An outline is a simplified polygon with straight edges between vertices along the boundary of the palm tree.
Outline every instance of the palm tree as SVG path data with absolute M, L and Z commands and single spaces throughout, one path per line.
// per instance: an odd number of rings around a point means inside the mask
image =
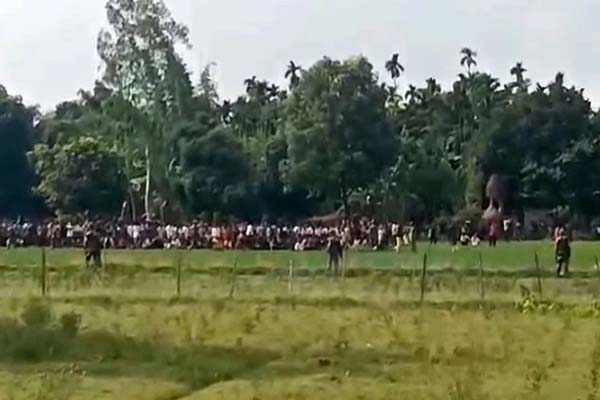
M 302 69 L 301 66 L 295 64 L 294 61 L 290 61 L 287 67 L 286 73 L 285 74 L 285 78 L 290 80 L 290 88 L 295 88 L 300 82 L 300 78 L 299 73 Z
M 433 96 L 441 93 L 441 87 L 437 82 L 435 78 L 428 78 L 426 81 L 426 91 L 429 96 Z
M 410 103 L 414 103 L 420 100 L 420 94 L 416 87 L 413 85 L 409 85 L 409 89 L 407 91 L 405 95 L 406 100 L 408 98 Z
M 515 66 L 510 70 L 510 74 L 514 76 L 517 84 L 519 87 L 523 87 L 525 82 L 524 75 L 524 74 L 527 70 L 523 67 L 522 62 L 517 62 Z
M 462 57 L 460 62 L 461 66 L 466 66 L 468 71 L 469 75 L 471 75 L 471 69 L 473 66 L 477 66 L 477 62 L 476 60 L 477 54 L 478 53 L 467 47 L 463 47 L 465 48 L 461 49 L 460 53 Z
M 260 99 L 262 99 L 266 98 L 266 97 L 269 92 L 269 85 L 267 81 L 258 81 L 256 84 L 255 88 L 256 92 L 256 97 Z
M 219 108 L 220 110 L 222 122 L 225 124 L 230 124 L 233 116 L 233 107 L 230 101 L 229 100 L 225 100 Z
M 251 76 L 253 77 L 244 80 L 244 84 L 246 87 L 246 93 L 249 94 L 253 92 L 256 89 L 257 85 L 257 80 L 256 76 Z
M 396 82 L 397 80 L 404 71 L 404 67 L 400 64 L 398 60 L 399 59 L 399 55 L 400 54 L 396 53 L 392 55 L 392 58 L 385 63 L 385 68 L 388 72 L 394 82 L 394 86 L 397 86 Z
M 272 84 L 268 86 L 267 91 L 267 92 L 271 98 L 275 98 L 278 96 L 279 92 L 279 86 L 275 85 L 276 84 Z
M 402 102 L 402 97 L 398 92 L 396 87 L 394 86 L 390 86 L 383 84 L 382 85 L 382 89 L 383 87 L 387 94 L 386 105 L 386 106 L 395 110 L 399 109 L 400 105 L 401 100 Z

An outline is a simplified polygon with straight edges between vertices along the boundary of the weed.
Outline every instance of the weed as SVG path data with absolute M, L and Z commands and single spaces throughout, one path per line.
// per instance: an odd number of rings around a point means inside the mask
M 539 396 L 544 383 L 548 380 L 549 375 L 546 367 L 542 365 L 534 363 L 531 363 L 528 368 L 526 375 L 527 383 L 527 387 L 530 393 Z
M 34 299 L 29 302 L 26 306 L 24 310 L 21 315 L 21 319 L 26 326 L 32 328 L 37 328 L 44 327 L 50 324 L 52 320 L 52 311 L 50 306 L 38 300 Z
M 590 386 L 590 392 L 588 393 L 587 400 L 598 400 L 600 397 L 600 334 L 595 335 L 594 348 L 592 354 L 592 360 L 589 374 Z
M 80 328 L 81 324 L 81 319 L 82 321 L 81 315 L 74 312 L 69 312 L 61 315 L 60 320 L 60 325 L 63 333 L 70 337 L 74 337 L 78 332 Z

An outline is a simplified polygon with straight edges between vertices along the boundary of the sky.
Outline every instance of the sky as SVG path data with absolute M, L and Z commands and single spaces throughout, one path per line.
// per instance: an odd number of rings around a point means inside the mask
M 510 67 L 520 60 L 528 70 L 526 75 L 535 82 L 548 83 L 558 71 L 565 72 L 567 83 L 582 87 L 595 105 L 600 105 L 600 47 L 597 43 L 600 26 L 596 27 L 600 9 L 599 0 L 252 0 L 165 0 L 175 19 L 189 26 L 193 48 L 183 55 L 187 65 L 195 73 L 210 62 L 215 62 L 214 74 L 222 98 L 232 98 L 242 93 L 244 79 L 253 75 L 283 85 L 285 68 L 291 59 L 306 68 L 325 55 L 335 58 L 344 58 L 361 54 L 367 56 L 379 70 L 382 79 L 388 79 L 382 67 L 392 53 L 398 53 L 406 71 L 399 83 L 405 87 L 409 84 L 419 85 L 432 75 L 447 87 L 460 71 L 458 50 L 466 46 L 478 51 L 479 69 L 508 81 Z M 40 105 L 43 110 L 51 110 L 59 102 L 75 98 L 78 90 L 92 88 L 94 80 L 99 77 L 99 60 L 96 54 L 96 34 L 105 25 L 104 0 L 0 0 L 0 82 L 12 94 L 20 94 L 26 103 Z

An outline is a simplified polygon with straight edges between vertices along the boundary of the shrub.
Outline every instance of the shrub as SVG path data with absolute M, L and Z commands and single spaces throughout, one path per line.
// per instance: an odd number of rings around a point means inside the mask
M 25 326 L 29 328 L 39 328 L 48 326 L 52 320 L 52 310 L 48 305 L 41 302 L 37 300 L 34 300 L 27 304 L 26 308 L 21 315 L 21 318 Z
M 81 315 L 74 312 L 64 313 L 60 318 L 60 325 L 63 332 L 64 333 L 69 336 L 72 337 L 76 336 L 80 328 L 81 324 Z

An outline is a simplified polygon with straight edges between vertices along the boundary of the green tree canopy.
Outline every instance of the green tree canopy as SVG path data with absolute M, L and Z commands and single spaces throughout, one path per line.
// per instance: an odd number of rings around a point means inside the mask
M 287 182 L 307 187 L 315 194 L 340 202 L 348 212 L 348 200 L 351 194 L 372 184 L 394 156 L 394 137 L 386 115 L 386 91 L 378 82 L 372 66 L 365 57 L 357 57 L 342 62 L 325 58 L 309 69 L 288 100 L 285 116 L 285 130 L 288 142 Z

